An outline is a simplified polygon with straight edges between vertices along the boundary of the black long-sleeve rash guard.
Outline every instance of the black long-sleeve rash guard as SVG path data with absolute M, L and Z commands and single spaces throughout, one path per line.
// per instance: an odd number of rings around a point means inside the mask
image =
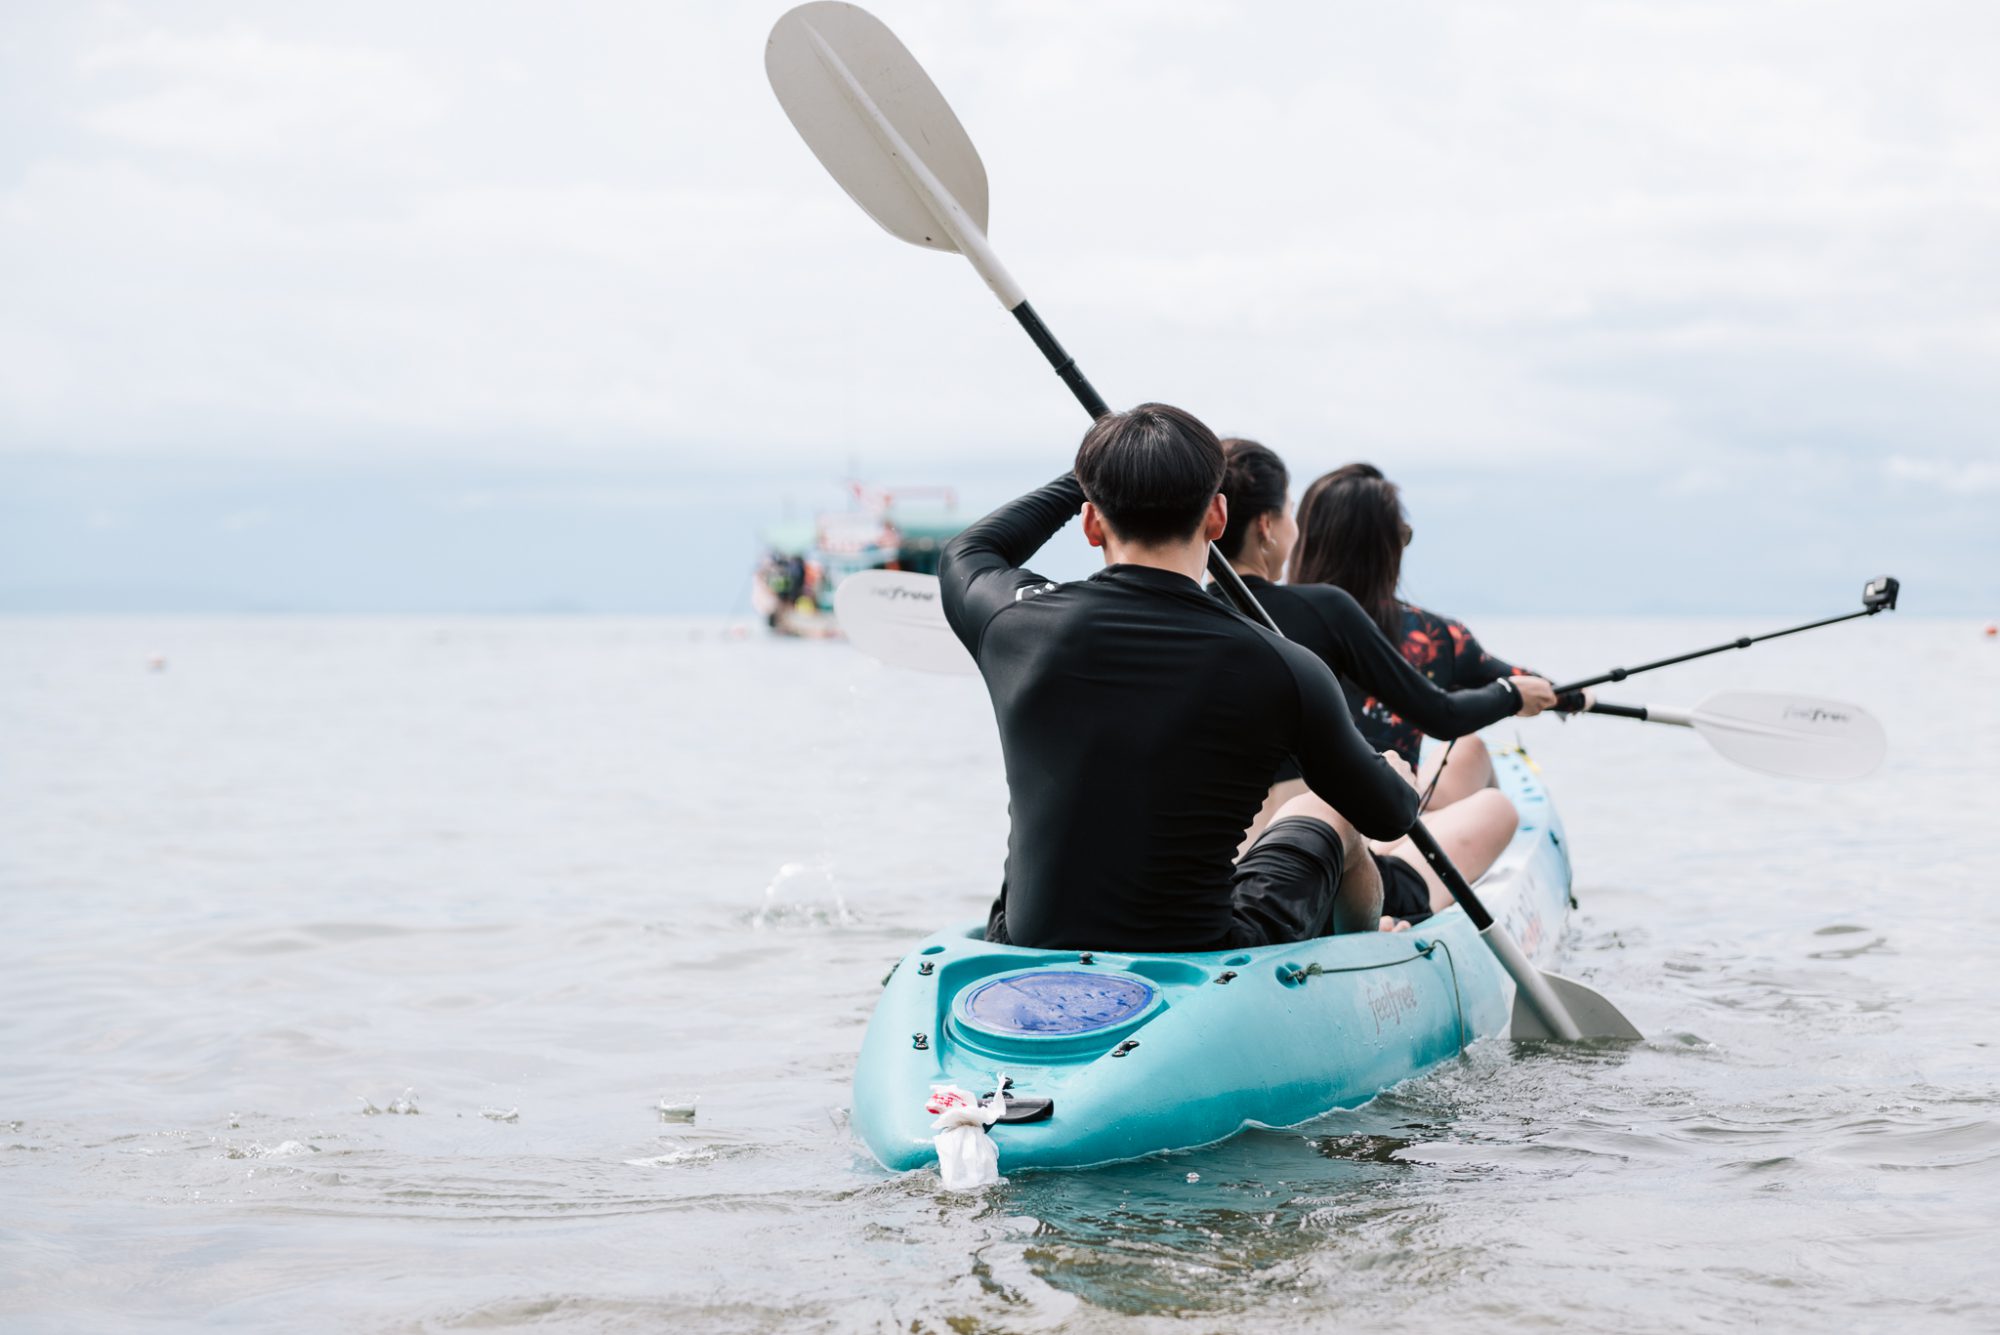
M 976 522 L 945 547 L 939 570 L 948 622 L 978 662 L 997 715 L 1010 794 L 1011 827 L 1002 898 L 1007 939 L 1034 947 L 1185 951 L 1221 948 L 1230 929 L 1232 855 L 1284 756 L 1296 756 L 1309 786 L 1370 838 L 1397 838 L 1418 817 L 1417 795 L 1359 735 L 1333 673 L 1309 651 L 1286 642 L 1212 599 L 1188 576 L 1143 566 L 1114 565 L 1083 581 L 1056 585 L 1022 564 L 1078 512 L 1084 497 L 1073 476 L 1067 475 Z
M 1278 585 L 1255 575 L 1244 575 L 1244 582 L 1288 639 L 1312 651 L 1337 674 L 1357 724 L 1372 699 L 1425 734 L 1445 740 L 1465 736 L 1517 712 L 1521 696 L 1503 676 L 1471 689 L 1446 690 L 1417 669 L 1346 590 L 1330 584 Z M 1297 768 L 1288 763 L 1279 770 L 1279 779 L 1298 777 Z M 1219 600 L 1225 596 L 1219 586 L 1211 586 L 1210 593 Z

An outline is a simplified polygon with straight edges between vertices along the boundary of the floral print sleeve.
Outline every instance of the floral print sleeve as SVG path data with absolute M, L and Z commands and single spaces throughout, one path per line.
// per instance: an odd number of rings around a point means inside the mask
M 1530 669 L 1514 666 L 1492 655 L 1484 649 L 1464 625 L 1455 619 L 1434 618 L 1442 623 L 1451 645 L 1452 671 L 1451 685 L 1459 688 L 1481 685 L 1509 676 L 1536 675 Z
M 1507 676 L 1531 675 L 1530 670 L 1506 663 L 1486 651 L 1462 623 L 1408 603 L 1402 604 L 1402 633 L 1398 644 L 1406 660 L 1439 688 L 1447 691 L 1481 686 Z M 1364 702 L 1358 722 L 1364 737 L 1379 750 L 1394 750 L 1413 767 L 1417 764 L 1424 733 L 1373 697 Z

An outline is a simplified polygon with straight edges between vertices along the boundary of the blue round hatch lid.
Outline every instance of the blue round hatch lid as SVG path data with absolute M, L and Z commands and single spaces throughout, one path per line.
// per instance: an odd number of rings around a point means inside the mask
M 1158 991 L 1150 984 L 1134 976 L 1066 969 L 1015 972 L 981 984 L 961 1000 L 964 1017 L 979 1028 L 994 1034 L 1055 1036 L 1083 1034 L 1118 1025 L 1137 1017 L 1151 1005 Z

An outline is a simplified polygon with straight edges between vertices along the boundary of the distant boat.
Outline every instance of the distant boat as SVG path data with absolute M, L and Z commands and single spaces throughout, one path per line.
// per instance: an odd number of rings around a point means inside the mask
M 752 576 L 752 606 L 775 633 L 808 638 L 831 638 L 840 634 L 833 612 L 834 591 L 847 575 L 869 569 L 890 569 L 935 574 L 942 547 L 967 524 L 957 513 L 956 492 L 946 487 L 876 488 L 850 481 L 850 502 L 846 509 L 822 512 L 809 522 L 775 525 L 760 534 L 766 553 Z

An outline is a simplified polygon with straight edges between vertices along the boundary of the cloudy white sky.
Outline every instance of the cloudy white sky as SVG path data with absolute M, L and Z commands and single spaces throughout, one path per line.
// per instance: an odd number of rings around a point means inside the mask
M 810 504 L 854 461 L 876 480 L 955 483 L 978 505 L 1054 473 L 1080 434 L 1082 415 L 960 259 L 898 244 L 849 203 L 797 140 L 763 80 L 762 40 L 780 4 L 11 3 L 0 31 L 0 608 L 731 610 L 757 524 Z M 2000 8 L 1964 3 L 933 4 L 876 0 L 956 108 L 988 165 L 995 246 L 1113 404 L 1163 397 L 1280 449 L 1301 474 L 1368 456 L 1405 481 L 1419 528 L 1414 591 L 1468 610 L 1817 610 L 1884 569 L 1905 577 L 1914 609 L 2000 612 Z

